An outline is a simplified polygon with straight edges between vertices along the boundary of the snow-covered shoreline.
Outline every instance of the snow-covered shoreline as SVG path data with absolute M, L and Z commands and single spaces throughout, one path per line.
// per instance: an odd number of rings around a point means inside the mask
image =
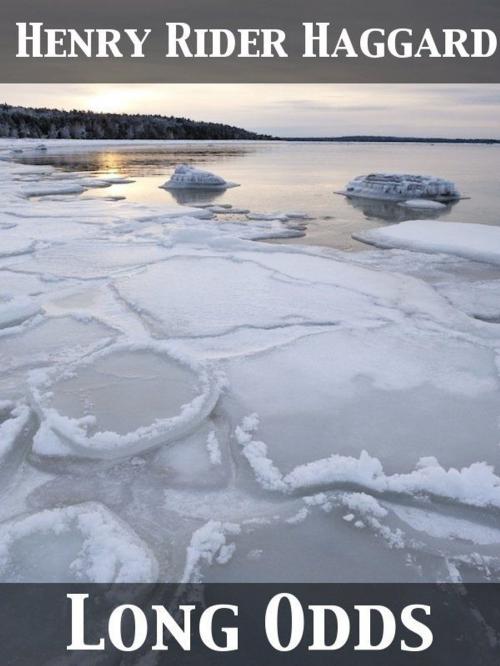
M 38 142 L 0 142 L 0 147 L 0 354 L 0 456 L 10 478 L 0 501 L 0 579 L 5 580 L 228 580 L 271 580 L 278 575 L 270 558 L 281 542 L 283 580 L 309 580 L 308 562 L 313 555 L 326 580 L 498 580 L 500 568 L 500 421 L 500 330 L 500 273 L 491 265 L 470 261 L 488 258 L 487 253 L 461 256 L 450 241 L 433 249 L 433 224 L 440 231 L 450 223 L 425 222 L 418 245 L 393 240 L 406 224 L 417 237 L 419 221 L 374 230 L 388 247 L 416 249 L 370 250 L 352 254 L 321 247 L 261 243 L 259 239 L 299 236 L 301 219 L 282 211 L 226 214 L 210 207 L 143 205 L 92 197 L 93 187 L 104 188 L 106 181 L 11 161 L 13 147 L 21 145 L 26 152 Z M 59 530 L 60 556 L 49 570 L 35 563 L 53 529 Z M 119 142 L 57 141 L 58 150 L 91 150 Z M 94 448 L 113 442 L 113 455 L 86 455 L 89 441 Z M 117 564 L 106 569 L 97 565 L 101 557 Z M 51 381 L 41 394 L 39 388 L 48 372 Z

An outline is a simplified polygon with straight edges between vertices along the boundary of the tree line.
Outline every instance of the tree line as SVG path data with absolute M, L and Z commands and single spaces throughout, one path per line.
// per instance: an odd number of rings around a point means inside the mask
M 68 111 L 44 108 L 28 108 L 8 105 L 4 103 L 0 105 L 0 137 L 17 138 L 54 139 L 173 139 L 218 140 L 245 140 L 268 139 L 272 137 L 244 130 L 240 128 L 220 123 L 194 121 L 188 118 L 157 115 L 102 113 L 74 110 Z

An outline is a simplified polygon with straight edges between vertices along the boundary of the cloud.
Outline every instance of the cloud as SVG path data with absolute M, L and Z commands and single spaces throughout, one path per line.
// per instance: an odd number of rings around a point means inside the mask
M 325 136 L 355 134 L 392 134 L 420 136 L 465 137 L 500 137 L 500 85 L 361 84 L 357 85 L 284 84 L 280 85 L 253 84 L 111 85 L 78 84 L 66 85 L 18 85 L 0 85 L 0 99 L 15 105 L 73 108 L 136 113 L 155 113 L 188 117 L 198 120 L 218 121 L 276 135 L 289 136 Z

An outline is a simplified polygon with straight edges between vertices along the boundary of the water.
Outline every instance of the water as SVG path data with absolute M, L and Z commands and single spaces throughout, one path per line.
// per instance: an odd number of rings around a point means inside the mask
M 198 194 L 198 202 L 228 203 L 257 212 L 278 211 L 303 211 L 314 217 L 307 225 L 306 236 L 297 242 L 330 246 L 342 249 L 360 249 L 364 246 L 351 239 L 351 234 L 385 224 L 411 219 L 438 217 L 443 220 L 499 225 L 500 146 L 447 144 L 396 144 L 249 142 L 237 143 L 172 143 L 159 142 L 158 147 L 149 145 L 96 147 L 86 146 L 85 152 L 52 146 L 48 154 L 22 156 L 19 161 L 52 165 L 66 171 L 84 171 L 96 176 L 107 175 L 128 175 L 136 179 L 135 183 L 91 191 L 91 196 L 124 196 L 131 201 L 145 203 L 189 203 L 193 201 L 193 194 L 169 192 L 159 188 L 169 177 L 175 165 L 185 162 L 213 171 L 242 186 L 222 193 Z M 335 194 L 353 177 L 373 171 L 410 172 L 435 175 L 454 181 L 464 196 L 470 197 L 440 211 L 410 211 L 392 203 L 371 201 L 351 201 Z

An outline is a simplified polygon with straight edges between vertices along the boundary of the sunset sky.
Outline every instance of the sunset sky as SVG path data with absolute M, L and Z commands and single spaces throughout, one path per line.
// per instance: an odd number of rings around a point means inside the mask
M 456 137 L 487 137 L 500 138 L 500 85 L 301 85 L 205 84 L 165 85 L 105 85 L 87 84 L 41 85 L 0 85 L 0 100 L 14 105 L 51 107 L 111 112 L 152 113 L 189 117 L 196 120 L 216 121 L 240 126 L 247 129 L 282 136 L 335 136 L 347 134 L 378 134 Z

